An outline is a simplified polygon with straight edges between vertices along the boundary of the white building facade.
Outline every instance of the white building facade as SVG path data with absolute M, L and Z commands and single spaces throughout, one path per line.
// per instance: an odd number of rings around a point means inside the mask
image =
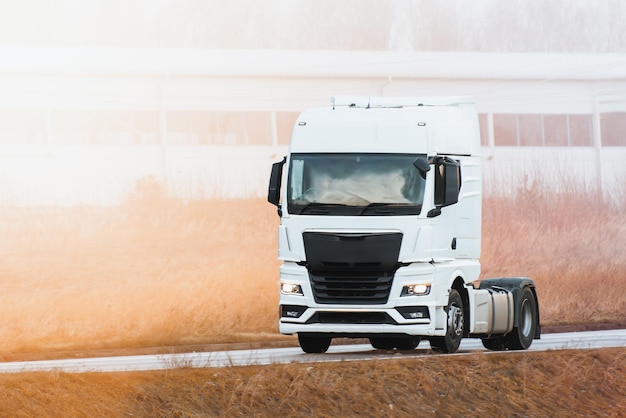
M 550 175 L 557 189 L 579 181 L 587 187 L 601 187 L 607 196 L 624 194 L 626 176 L 626 64 L 626 54 L 490 54 L 486 53 L 244 50 L 64 48 L 0 48 L 0 70 L 0 204 L 114 204 L 123 200 L 141 178 L 157 178 L 171 196 L 185 198 L 240 197 L 265 196 L 270 163 L 282 157 L 297 114 L 305 108 L 330 105 L 330 95 L 407 96 L 474 95 L 480 115 L 487 193 L 510 193 L 520 181 L 532 181 L 539 173 Z

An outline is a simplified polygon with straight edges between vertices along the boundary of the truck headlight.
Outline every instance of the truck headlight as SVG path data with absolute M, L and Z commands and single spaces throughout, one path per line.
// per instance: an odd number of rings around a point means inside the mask
M 302 289 L 300 285 L 298 284 L 291 283 L 287 282 L 281 282 L 280 285 L 280 291 L 282 294 L 289 295 L 303 295 Z
M 401 296 L 422 295 L 428 295 L 430 292 L 431 284 L 411 284 L 403 286 L 402 293 L 401 291 Z

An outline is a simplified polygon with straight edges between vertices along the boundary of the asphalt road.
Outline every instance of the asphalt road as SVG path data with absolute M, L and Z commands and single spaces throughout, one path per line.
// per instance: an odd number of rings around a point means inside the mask
M 305 354 L 298 348 L 283 348 L 170 354 L 108 357 L 56 360 L 10 362 L 0 363 L 0 373 L 13 373 L 39 371 L 88 372 L 109 372 L 158 370 L 182 367 L 217 367 L 278 364 L 297 362 L 305 363 L 314 362 L 361 361 L 375 359 L 402 358 L 413 358 L 421 356 L 440 355 L 432 353 L 428 341 L 422 341 L 417 349 L 409 351 L 377 350 L 368 344 L 344 345 L 332 345 L 326 354 Z M 583 349 L 617 347 L 626 347 L 626 329 L 545 334 L 539 340 L 535 340 L 528 351 L 540 351 L 564 349 Z M 465 355 L 479 351 L 487 352 L 478 339 L 464 339 L 458 352 L 451 355 Z

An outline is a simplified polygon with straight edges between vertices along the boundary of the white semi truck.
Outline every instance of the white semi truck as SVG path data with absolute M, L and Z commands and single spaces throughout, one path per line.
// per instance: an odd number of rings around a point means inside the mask
M 278 235 L 280 267 L 279 331 L 284 334 L 297 334 L 300 346 L 307 353 L 324 353 L 335 337 L 367 338 L 376 349 L 414 350 L 422 339 L 428 339 L 433 350 L 446 353 L 456 352 L 463 337 L 481 338 L 484 346 L 490 350 L 527 349 L 540 335 L 538 299 L 534 282 L 527 277 L 478 280 L 480 272 L 482 170 L 478 118 L 473 97 L 395 98 L 373 97 L 331 97 L 331 106 L 303 111 L 295 122 L 286 158 L 272 166 L 267 200 L 277 206 L 280 222 Z

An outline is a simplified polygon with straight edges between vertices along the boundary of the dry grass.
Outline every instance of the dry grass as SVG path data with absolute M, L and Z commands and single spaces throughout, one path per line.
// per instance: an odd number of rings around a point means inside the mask
M 261 199 L 194 202 L 170 201 L 154 190 L 141 190 L 121 208 L 0 208 L 0 312 L 4 323 L 0 330 L 0 360 L 39 358 L 54 351 L 146 347 L 165 347 L 226 342 L 285 340 L 277 334 L 276 210 Z M 452 356 L 386 360 L 363 363 L 303 364 L 215 369 L 180 369 L 161 372 L 80 374 L 44 373 L 0 375 L 0 416 L 542 416 L 623 416 L 626 405 L 626 352 L 623 348 L 585 351 Z M 538 286 L 543 324 L 613 321 L 624 324 L 626 307 L 626 229 L 623 221 L 626 202 L 608 205 L 590 191 L 553 195 L 536 188 L 522 188 L 511 198 L 486 197 L 484 206 L 483 267 L 485 277 L 520 275 L 534 277 Z
M 4 325 L 0 329 L 0 359 L 9 360 L 19 353 L 46 353 L 51 351 L 166 346 L 283 339 L 277 332 L 277 216 L 274 208 L 261 199 L 181 202 L 165 199 L 157 188 L 143 187 L 123 207 L 107 208 L 86 207 L 68 208 L 0 208 L 0 310 Z M 521 188 L 513 198 L 485 197 L 483 229 L 483 277 L 528 275 L 537 281 L 543 325 L 608 321 L 624 323 L 626 308 L 626 224 L 623 220 L 626 204 L 608 205 L 590 191 L 553 195 L 536 188 Z
M 0 328 L 0 356 L 18 352 L 125 347 L 159 346 L 257 339 L 264 334 L 276 334 L 277 278 L 275 210 L 259 201 L 163 202 L 137 201 L 122 208 L 56 208 L 6 209 L 1 210 L 0 307 L 5 325 Z
M 525 352 L 506 355 L 477 353 L 466 356 L 430 356 L 414 359 L 399 358 L 366 362 L 296 364 L 265 366 L 235 367 L 220 369 L 181 369 L 153 372 L 68 374 L 64 373 L 28 373 L 17 375 L 0 375 L 0 415 L 20 417 L 57 416 L 228 417 L 243 416 L 267 417 L 278 416 L 307 417 L 407 417 L 426 416 L 449 417 L 520 417 L 623 416 L 626 409 L 626 349 L 542 352 L 536 353 Z
M 536 281 L 541 307 L 542 322 L 546 324 L 568 324 L 609 321 L 626 324 L 626 297 L 626 240 L 626 199 L 606 201 L 597 192 L 572 185 L 561 186 L 567 193 L 547 193 L 548 188 L 539 183 L 531 187 L 521 186 L 512 198 L 485 197 L 483 211 L 483 253 L 481 260 L 483 266 L 482 277 L 528 276 Z

